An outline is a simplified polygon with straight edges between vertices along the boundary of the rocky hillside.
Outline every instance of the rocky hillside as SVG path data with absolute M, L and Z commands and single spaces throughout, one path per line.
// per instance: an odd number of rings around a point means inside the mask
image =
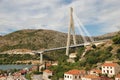
M 27 29 L 25 30 L 21 30 L 8 34 L 4 36 L 0 36 L 0 52 L 1 52 L 14 49 L 28 49 L 35 50 L 39 50 L 44 48 L 45 49 L 59 47 L 65 46 L 66 44 L 67 39 L 67 35 L 66 33 L 62 33 L 57 31 L 47 30 L 40 29 L 38 30 L 31 29 Z M 81 43 L 82 42 L 82 38 L 81 37 L 77 35 L 77 43 Z M 95 37 L 95 39 L 102 39 L 106 38 L 106 36 L 101 36 L 99 37 Z M 110 36 L 107 36 L 107 38 L 108 37 Z M 88 37 L 87 39 L 89 40 Z M 72 43 L 72 40 L 71 41 Z
M 66 45 L 67 38 L 67 34 L 66 33 L 56 32 L 58 31 L 46 30 L 38 29 L 40 30 L 33 30 L 29 29 L 27 30 L 22 30 L 11 33 L 4 36 L 0 37 L 0 52 L 13 49 L 25 49 L 23 48 L 27 49 L 36 50 L 42 49 L 44 48 L 45 49 L 57 47 L 61 47 Z M 79 42 L 80 43 L 81 38 L 82 37 L 78 36 Z

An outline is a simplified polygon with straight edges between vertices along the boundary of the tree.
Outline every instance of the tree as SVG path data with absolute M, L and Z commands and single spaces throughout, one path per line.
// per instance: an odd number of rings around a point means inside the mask
M 120 36 L 118 35 L 116 36 L 112 39 L 115 45 L 116 44 L 120 44 Z
M 96 48 L 96 45 L 94 44 L 93 43 L 92 48 Z
M 109 51 L 111 51 L 113 49 L 110 45 L 107 49 Z
M 120 53 L 120 49 L 117 49 L 117 53 Z

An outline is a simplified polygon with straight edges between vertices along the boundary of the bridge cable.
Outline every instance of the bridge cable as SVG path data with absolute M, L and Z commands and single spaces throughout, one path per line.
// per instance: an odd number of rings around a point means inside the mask
M 87 31 L 82 23 L 78 17 L 75 13 L 74 11 L 74 16 L 75 16 L 78 22 L 78 23 L 83 30 L 86 34 L 88 36 L 89 36 L 90 41 L 93 42 L 94 42 L 93 38 L 91 37 L 88 31 Z

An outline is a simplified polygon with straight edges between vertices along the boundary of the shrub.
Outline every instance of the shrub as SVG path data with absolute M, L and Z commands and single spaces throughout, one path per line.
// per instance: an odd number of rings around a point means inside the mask
M 111 51 L 113 49 L 110 45 L 107 49 L 109 51 Z
M 112 39 L 115 45 L 116 44 L 120 44 L 120 36 L 116 35 L 118 36 L 116 36 Z
M 96 48 L 96 44 L 95 46 L 93 43 L 92 48 Z
M 117 49 L 117 53 L 120 53 L 120 49 Z

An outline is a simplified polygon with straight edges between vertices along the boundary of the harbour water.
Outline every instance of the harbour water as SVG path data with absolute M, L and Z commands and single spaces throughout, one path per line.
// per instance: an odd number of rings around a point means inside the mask
M 33 66 L 31 65 L 0 65 L 0 70 L 4 70 L 15 69 L 20 69 L 27 68 L 31 68 Z

